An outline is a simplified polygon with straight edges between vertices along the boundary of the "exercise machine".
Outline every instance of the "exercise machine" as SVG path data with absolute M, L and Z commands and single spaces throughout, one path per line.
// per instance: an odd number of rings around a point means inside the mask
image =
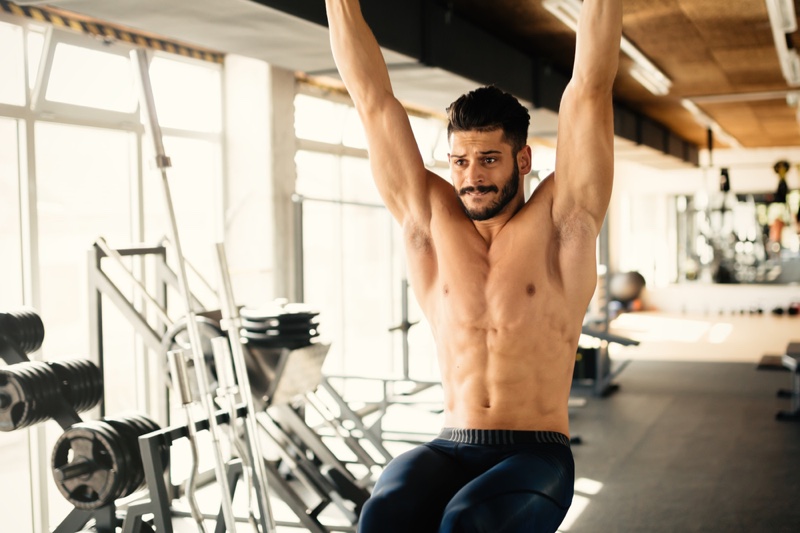
M 783 354 L 777 355 L 767 355 L 763 356 L 758 365 L 756 370 L 778 370 L 790 372 L 790 388 L 786 389 L 783 388 L 778 390 L 777 395 L 780 398 L 788 398 L 791 402 L 789 410 L 780 410 L 775 416 L 776 420 L 783 421 L 800 421 L 800 342 L 789 342 Z

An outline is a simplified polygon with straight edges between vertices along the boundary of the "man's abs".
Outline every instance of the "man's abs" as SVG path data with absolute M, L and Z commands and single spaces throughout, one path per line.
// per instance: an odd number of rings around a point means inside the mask
M 576 342 L 552 339 L 549 332 L 532 324 L 524 331 L 498 331 L 488 334 L 480 330 L 465 332 L 452 324 L 440 323 L 435 326 L 441 375 L 445 396 L 445 426 L 462 428 L 530 430 L 555 431 L 568 434 L 567 406 L 574 362 Z

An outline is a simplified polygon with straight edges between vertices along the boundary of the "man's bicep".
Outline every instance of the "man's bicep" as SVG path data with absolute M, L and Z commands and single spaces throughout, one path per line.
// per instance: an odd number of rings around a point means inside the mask
M 610 97 L 579 93 L 573 88 L 567 87 L 559 113 L 559 120 L 556 158 L 554 218 L 571 217 L 576 209 L 588 213 L 596 221 L 599 230 L 609 203 L 613 180 L 613 111 Z
M 361 114 L 366 133 L 372 174 L 379 192 L 387 207 L 401 223 L 411 211 L 429 210 L 429 173 L 425 167 L 407 115 L 401 104 L 395 100 L 369 114 Z

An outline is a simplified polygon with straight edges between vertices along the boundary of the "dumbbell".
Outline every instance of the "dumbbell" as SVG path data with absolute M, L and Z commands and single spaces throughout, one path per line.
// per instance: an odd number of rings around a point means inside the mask
M 52 417 L 65 407 L 64 403 L 77 413 L 86 411 L 96 406 L 103 397 L 103 379 L 100 370 L 93 362 L 86 360 L 67 360 L 55 362 L 32 361 L 20 363 L 0 369 L 0 431 L 11 431 L 27 427 Z
M 141 436 L 161 429 L 156 423 L 142 415 L 126 415 L 117 417 L 79 423 L 68 428 L 57 440 L 51 458 L 52 473 L 59 492 L 77 509 L 94 510 L 110 504 L 116 500 L 131 495 L 145 486 L 145 475 L 138 440 Z M 159 450 L 162 462 L 166 469 L 169 457 L 168 445 L 162 445 Z
M 0 339 L 4 340 L 18 347 L 23 353 L 28 354 L 33 353 L 41 347 L 44 339 L 44 326 L 42 321 L 38 314 L 35 310 L 28 308 L 23 308 L 16 311 L 0 313 Z

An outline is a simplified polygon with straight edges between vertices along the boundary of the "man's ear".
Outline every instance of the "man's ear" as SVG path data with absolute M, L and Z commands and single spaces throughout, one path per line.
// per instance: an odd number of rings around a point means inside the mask
M 517 155 L 517 163 L 521 176 L 525 176 L 531 171 L 532 163 L 532 154 L 531 147 L 527 145 L 519 151 Z

